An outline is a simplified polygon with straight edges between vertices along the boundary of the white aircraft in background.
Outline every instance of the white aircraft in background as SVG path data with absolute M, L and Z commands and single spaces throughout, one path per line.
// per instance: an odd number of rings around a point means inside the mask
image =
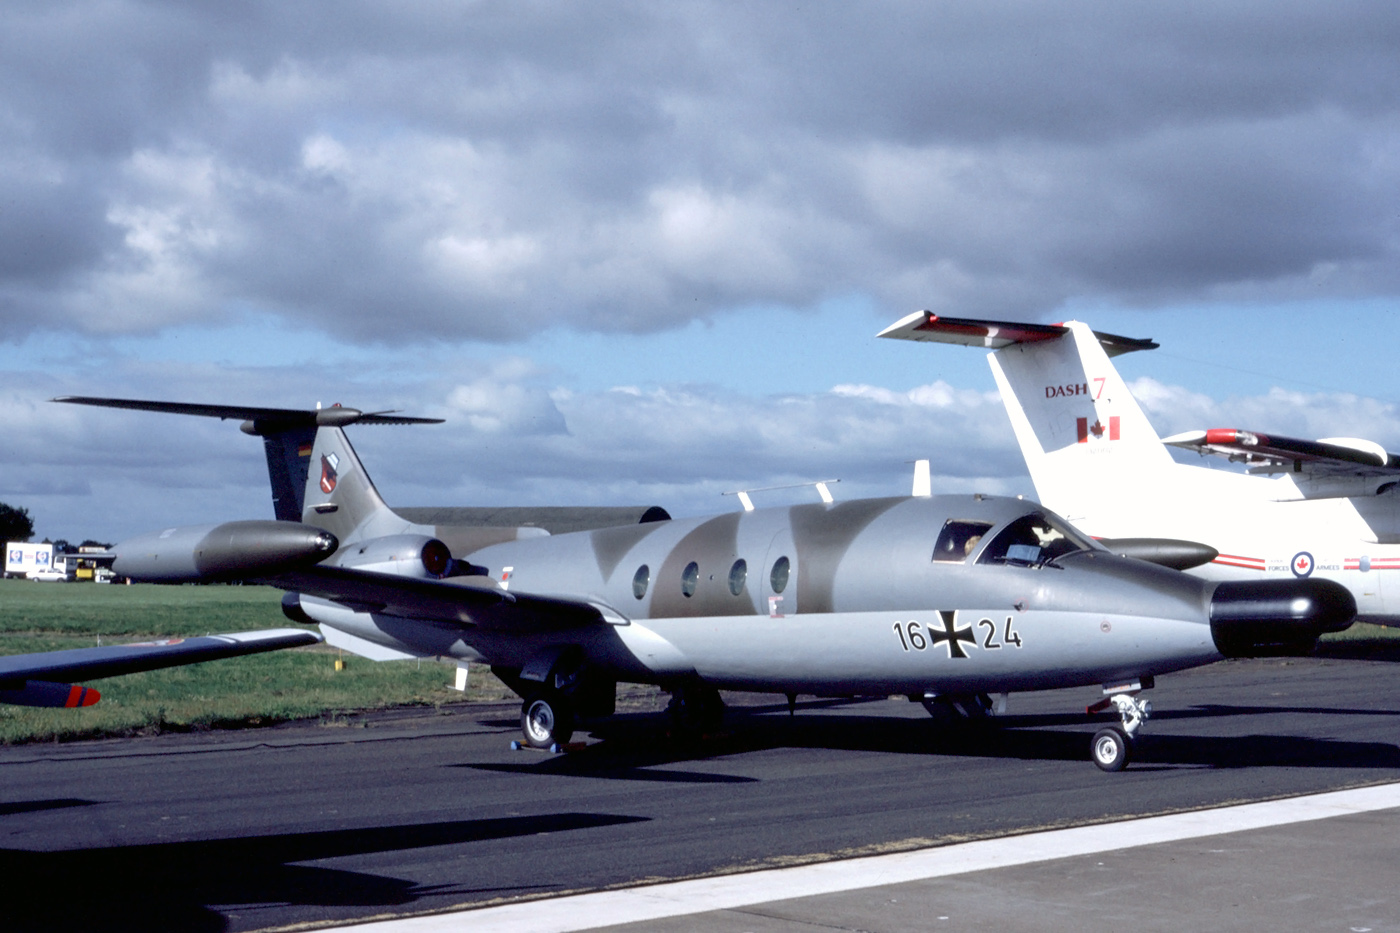
M 1298 439 L 1234 428 L 1196 430 L 1160 439 L 1109 358 L 1156 347 L 1157 343 L 1095 332 L 1082 322 L 1047 325 L 946 318 L 921 310 L 886 329 L 879 336 L 992 348 L 988 359 L 1040 501 L 1121 554 L 1175 554 L 1198 575 L 1214 580 L 1317 578 L 1336 580 L 1353 592 L 1360 620 L 1400 626 L 1400 458 L 1373 442 L 1354 438 Z M 1245 464 L 1244 474 L 1175 462 L 1168 445 Z

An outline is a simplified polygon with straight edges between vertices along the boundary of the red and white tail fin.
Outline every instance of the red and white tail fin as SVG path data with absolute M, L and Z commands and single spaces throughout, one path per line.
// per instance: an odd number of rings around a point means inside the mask
M 1122 534 L 1113 519 L 1123 501 L 1137 500 L 1174 462 L 1109 358 L 1133 350 L 1155 348 L 1154 342 L 1096 333 L 1081 322 L 1047 325 L 944 318 L 921 311 L 888 328 L 879 336 L 987 347 L 993 350 L 988 359 L 1040 501 L 1100 535 Z

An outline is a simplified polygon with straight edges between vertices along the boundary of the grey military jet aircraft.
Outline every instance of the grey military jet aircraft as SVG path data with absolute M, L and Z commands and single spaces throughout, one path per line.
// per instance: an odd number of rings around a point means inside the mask
M 720 688 L 818 696 L 906 695 L 938 715 L 980 716 L 992 710 L 991 694 L 1099 684 L 1122 721 L 1095 734 L 1090 757 L 1103 770 L 1123 769 L 1151 704 L 1140 696 L 1156 676 L 1230 657 L 1305 653 L 1321 634 L 1350 626 L 1356 605 L 1346 589 L 1323 580 L 1215 583 L 1111 552 L 1034 502 L 978 495 L 899 497 L 807 504 L 548 535 L 539 529 L 412 524 L 385 505 L 342 429 L 352 423 L 416 423 L 425 421 L 339 408 L 309 411 L 70 397 L 55 401 L 243 419 L 243 431 L 264 438 L 277 520 L 161 530 L 117 544 L 115 570 L 136 579 L 172 582 L 236 576 L 282 588 L 284 612 L 295 621 L 319 625 L 328 642 L 374 659 L 439 656 L 486 664 L 521 697 L 523 741 L 538 748 L 568 741 L 577 720 L 612 714 L 617 682 L 658 684 L 672 693 L 671 716 L 679 731 L 706 731 L 723 715 Z

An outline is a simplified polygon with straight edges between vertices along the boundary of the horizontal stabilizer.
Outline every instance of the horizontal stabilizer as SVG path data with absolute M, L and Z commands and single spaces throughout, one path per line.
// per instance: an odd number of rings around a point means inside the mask
M 1069 333 L 1069 328 L 1059 324 L 1038 324 L 944 317 L 925 310 L 913 313 L 880 332 L 879 337 L 943 343 L 998 349 L 1017 344 L 1033 343 L 1060 338 Z M 1132 338 L 1094 331 L 1096 337 L 1109 357 L 1140 350 L 1156 349 L 1159 345 L 1152 340 Z
M 51 688 L 71 689 L 68 684 L 49 684 L 47 688 L 35 685 L 42 682 L 88 680 L 319 643 L 323 639 L 315 633 L 296 629 L 274 629 L 187 638 L 174 638 L 151 642 L 83 648 L 0 657 L 0 701 L 33 705 L 52 705 L 48 703 L 25 703 L 22 696 L 30 694 L 37 698 Z
M 1278 466 L 1283 468 L 1300 470 L 1304 467 L 1334 475 L 1374 476 L 1400 473 L 1400 456 L 1386 451 L 1375 442 L 1350 438 L 1330 438 L 1313 441 L 1235 429 L 1211 429 L 1186 432 L 1164 439 L 1163 443 L 1180 448 L 1218 455 L 1256 467 Z
M 246 422 L 244 429 L 247 433 L 260 435 L 300 427 L 341 427 L 351 424 L 385 424 L 394 425 L 443 423 L 444 419 L 400 416 L 389 411 L 369 413 L 337 405 L 329 408 L 304 410 L 106 398 L 75 396 L 61 396 L 50 401 L 93 406 L 241 420 Z

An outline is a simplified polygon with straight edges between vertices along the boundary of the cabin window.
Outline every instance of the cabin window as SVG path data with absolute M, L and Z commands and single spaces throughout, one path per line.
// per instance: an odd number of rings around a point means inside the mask
M 1031 513 L 1014 521 L 996 535 L 992 542 L 983 549 L 978 563 L 1004 563 L 1038 567 L 1072 552 L 1091 549 L 1092 545 L 1069 526 L 1042 513 Z
M 932 561 L 961 562 L 967 559 L 981 542 L 982 538 L 992 527 L 991 523 L 976 521 L 949 519 L 944 525 L 935 545 Z
M 639 567 L 634 576 L 632 583 L 633 593 L 636 599 L 640 600 L 644 598 L 649 584 L 649 567 L 644 564 Z
M 789 583 L 790 569 L 790 559 L 786 556 L 780 556 L 775 562 L 771 570 L 770 579 L 771 588 L 775 594 L 781 594 Z
M 738 559 L 734 563 L 731 568 L 728 581 L 730 592 L 735 596 L 739 596 L 743 591 L 745 586 L 747 574 L 747 566 L 746 561 L 742 559 Z
M 698 583 L 699 575 L 699 571 L 698 564 L 692 560 L 685 568 L 682 575 L 681 587 L 683 596 L 688 598 L 694 595 Z

